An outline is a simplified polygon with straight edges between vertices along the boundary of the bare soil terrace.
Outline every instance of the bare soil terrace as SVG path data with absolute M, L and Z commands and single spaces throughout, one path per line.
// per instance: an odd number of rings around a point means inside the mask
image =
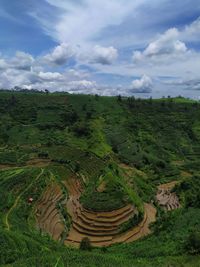
M 66 181 L 64 182 L 69 194 L 69 197 L 66 204 L 67 211 L 71 218 L 72 222 L 68 235 L 64 243 L 68 245 L 79 247 L 81 241 L 84 237 L 88 237 L 92 245 L 97 247 L 108 246 L 116 243 L 127 242 L 131 242 L 143 237 L 150 233 L 149 225 L 156 220 L 156 209 L 150 204 L 145 203 L 144 207 L 145 211 L 143 221 L 138 225 L 123 233 L 119 233 L 120 226 L 134 216 L 137 211 L 133 205 L 128 205 L 122 208 L 108 212 L 96 212 L 84 209 L 79 201 L 82 190 L 80 180 L 75 177 L 71 177 Z M 37 206 L 36 211 L 37 224 L 40 229 L 48 233 L 56 240 L 60 240 L 62 233 L 64 230 L 64 225 L 57 208 L 56 204 L 62 197 L 61 189 L 56 185 L 51 185 L 46 190 Z

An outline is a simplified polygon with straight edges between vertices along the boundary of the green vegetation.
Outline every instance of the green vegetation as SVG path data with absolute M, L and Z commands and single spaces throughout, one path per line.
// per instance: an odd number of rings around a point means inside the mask
M 133 228 L 133 227 L 138 225 L 141 221 L 143 219 L 141 215 L 141 213 L 137 214 L 133 214 L 135 215 L 126 222 L 122 224 L 119 231 L 120 233 L 124 233 L 125 232 L 131 228 Z
M 186 250 L 191 254 L 198 254 L 196 255 L 200 254 L 200 233 L 198 232 L 193 232 L 189 235 L 186 245 Z
M 119 172 L 111 166 L 106 168 L 106 169 L 102 171 L 100 177 L 95 182 L 95 179 L 91 180 L 90 181 L 86 189 L 81 198 L 81 202 L 82 202 L 84 207 L 88 209 L 91 209 L 97 211 L 111 211 L 122 207 L 126 205 L 126 203 L 127 203 L 131 201 L 130 196 L 125 190 L 123 187 L 121 179 L 123 179 L 119 176 Z M 103 188 L 99 190 L 100 186 L 101 187 Z
M 46 267 L 63 266 L 80 267 L 92 266 L 147 267 L 155 266 L 162 267 L 173 266 L 195 267 L 200 266 L 199 234 L 200 224 L 200 157 L 200 103 L 181 98 L 152 100 L 144 100 L 132 98 L 73 95 L 62 93 L 47 94 L 30 92 L 13 92 L 1 91 L 0 96 L 0 253 L 0 266 L 16 267 L 35 266 Z M 121 232 L 125 231 L 140 221 L 143 215 L 143 202 L 155 202 L 156 189 L 159 184 L 176 180 L 180 182 L 175 189 L 181 200 L 181 209 L 167 213 L 158 207 L 157 221 L 152 227 L 153 233 L 149 236 L 136 242 L 128 244 L 121 244 L 102 249 L 88 247 L 88 240 L 83 242 L 81 251 L 62 245 L 70 226 L 70 218 L 63 204 L 64 199 L 69 196 L 63 182 L 70 177 L 74 177 L 80 180 L 84 189 L 81 199 L 83 206 L 91 210 L 100 211 L 110 211 L 124 206 L 129 203 L 133 203 L 137 209 L 139 215 L 123 225 Z M 63 197 L 58 204 L 59 211 L 66 225 L 61 242 L 55 242 L 46 234 L 36 228 L 34 207 L 47 187 L 53 183 L 60 185 L 63 192 Z M 28 203 L 29 197 L 33 198 L 33 203 Z
M 91 251 L 91 246 L 89 238 L 85 237 L 86 238 L 83 238 L 80 244 L 80 249 L 82 250 Z

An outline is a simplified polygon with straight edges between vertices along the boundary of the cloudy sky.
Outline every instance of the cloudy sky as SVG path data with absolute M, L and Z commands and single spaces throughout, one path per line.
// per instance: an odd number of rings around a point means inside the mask
M 169 95 L 173 96 L 180 95 L 200 99 L 200 0 L 102 0 L 0 0 L 0 88 L 11 88 L 18 86 L 29 89 L 48 89 L 52 91 L 65 91 L 77 93 L 96 93 L 104 95 L 134 95 L 140 97 L 159 97 Z

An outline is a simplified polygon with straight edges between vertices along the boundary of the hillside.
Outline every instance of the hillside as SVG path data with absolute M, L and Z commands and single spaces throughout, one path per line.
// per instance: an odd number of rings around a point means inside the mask
M 154 99 L 141 100 L 133 98 L 93 96 L 89 95 L 72 95 L 65 93 L 18 92 L 0 91 L 0 246 L 0 266 L 24 267 L 29 266 L 63 266 L 80 267 L 107 266 L 186 266 L 190 267 L 200 266 L 200 185 L 200 103 L 182 98 Z M 85 236 L 89 238 L 92 249 L 79 249 Z

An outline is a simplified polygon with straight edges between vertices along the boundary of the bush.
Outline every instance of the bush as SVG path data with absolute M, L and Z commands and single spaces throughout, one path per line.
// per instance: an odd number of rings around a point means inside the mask
M 200 232 L 192 232 L 188 237 L 186 244 L 186 250 L 188 253 L 193 255 L 200 254 Z
M 141 222 L 143 218 L 143 214 L 141 213 L 137 214 L 136 214 L 126 222 L 121 225 L 120 228 L 119 233 L 123 233 L 136 226 Z
M 78 122 L 74 125 L 73 129 L 74 133 L 77 137 L 82 137 L 89 136 L 90 132 L 89 125 L 86 123 L 82 122 Z
M 87 237 L 86 237 L 82 239 L 80 245 L 80 249 L 82 250 L 91 251 L 91 246 L 90 239 Z

